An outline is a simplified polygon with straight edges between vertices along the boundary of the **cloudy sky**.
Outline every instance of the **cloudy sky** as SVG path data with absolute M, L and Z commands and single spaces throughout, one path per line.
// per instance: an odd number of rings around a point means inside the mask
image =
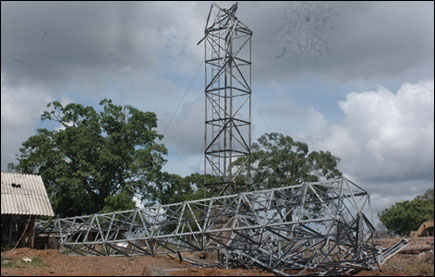
M 434 185 L 434 2 L 325 2 L 321 3 L 299 2 L 240 2 L 237 17 L 254 32 L 252 49 L 253 71 L 252 100 L 253 139 L 273 130 L 306 142 L 312 150 L 328 150 L 341 158 L 340 168 L 346 175 L 371 193 L 375 210 L 379 211 L 397 201 L 411 199 Z M 1 2 L 1 169 L 6 171 L 8 163 L 13 162 L 21 144 L 40 127 L 53 127 L 39 120 L 49 101 L 74 102 L 96 107 L 102 98 L 111 98 L 115 104 L 132 105 L 142 110 L 155 112 L 159 119 L 159 131 L 165 135 L 164 143 L 169 149 L 165 170 L 183 175 L 202 171 L 204 94 L 203 47 L 195 45 L 202 37 L 210 2 Z M 217 3 L 228 8 L 232 2 Z M 191 82 L 192 86 L 181 102 Z

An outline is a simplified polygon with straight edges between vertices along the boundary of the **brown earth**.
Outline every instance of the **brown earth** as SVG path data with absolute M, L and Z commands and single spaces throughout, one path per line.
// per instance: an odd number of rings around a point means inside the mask
M 145 257 L 115 257 L 93 256 L 89 257 L 81 256 L 71 256 L 63 254 L 56 250 L 38 250 L 25 248 L 2 252 L 2 263 L 1 272 L 2 276 L 18 275 L 22 276 L 39 275 L 53 276 L 57 275 L 70 276 L 74 275 L 83 276 L 90 276 L 101 275 L 105 276 L 116 275 L 157 276 L 161 275 L 180 276 L 242 276 L 275 275 L 269 272 L 258 270 L 234 269 L 204 268 L 194 267 L 185 261 L 181 263 L 177 260 L 167 256 Z M 427 238 L 419 238 L 410 240 L 410 245 L 402 251 L 410 254 L 398 253 L 383 265 L 381 270 L 359 272 L 356 276 L 434 276 L 433 252 L 433 246 L 428 247 Z M 377 240 L 376 244 L 385 247 L 392 245 L 401 238 L 393 239 Z M 33 262 L 25 262 L 22 258 L 30 258 Z
M 229 269 L 209 268 L 191 268 L 184 270 L 180 271 L 176 271 L 169 273 L 173 276 L 276 276 L 275 274 L 265 271 L 256 270 L 234 269 Z
M 168 257 L 130 257 L 82 256 L 71 256 L 60 253 L 58 250 L 38 250 L 26 248 L 20 248 L 2 253 L 3 257 L 16 261 L 13 267 L 4 267 L 2 261 L 1 275 L 47 275 L 52 276 L 61 275 L 68 276 L 77 275 L 81 276 L 96 275 L 102 275 L 106 276 L 117 275 L 125 276 L 132 275 L 142 275 L 147 265 L 152 264 L 161 268 L 177 268 L 186 267 L 186 264 L 181 264 Z M 23 261 L 23 257 L 32 259 L 39 258 L 44 264 L 41 265 L 29 266 Z
M 360 272 L 355 276 L 434 276 L 434 246 L 427 243 L 428 237 L 411 238 L 409 245 L 391 258 L 382 265 L 381 270 L 376 270 L 372 271 L 366 270 Z M 400 241 L 403 238 L 390 238 L 388 239 L 379 239 L 375 241 L 375 244 L 381 247 L 386 247 L 391 246 Z M 432 241 L 433 243 L 433 236 Z
M 21 248 L 8 251 L 2 253 L 2 261 L 1 276 L 39 276 L 43 275 L 48 276 L 111 276 L 115 275 L 126 276 L 160 276 L 166 273 L 171 276 L 182 276 L 186 275 L 201 276 L 226 276 L 237 275 L 244 276 L 275 275 L 270 273 L 257 270 L 231 269 L 230 270 L 222 269 L 193 267 L 189 264 L 185 262 L 180 263 L 179 261 L 167 256 L 123 257 L 89 256 L 71 256 L 60 253 L 58 250 L 40 250 L 25 248 Z M 34 266 L 30 263 L 23 262 L 23 258 L 37 259 L 43 262 Z M 154 272 L 150 272 L 149 265 L 153 265 L 153 268 L 159 268 L 161 271 Z M 3 259 L 9 260 L 12 266 L 4 266 Z

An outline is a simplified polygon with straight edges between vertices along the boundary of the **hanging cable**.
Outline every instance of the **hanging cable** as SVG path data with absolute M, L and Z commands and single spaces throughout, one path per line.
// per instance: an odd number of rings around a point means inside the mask
M 195 74 L 183 96 L 178 105 L 176 109 L 173 113 L 165 128 L 163 132 L 163 136 L 165 134 L 169 127 L 176 115 L 179 109 L 183 103 L 190 90 L 195 79 L 203 62 L 201 61 L 198 66 L 198 68 Z

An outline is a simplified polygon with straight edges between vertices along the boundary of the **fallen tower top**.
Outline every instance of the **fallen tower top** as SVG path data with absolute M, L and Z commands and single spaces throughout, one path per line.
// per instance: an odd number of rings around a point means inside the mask
M 65 248 L 84 255 L 152 255 L 168 253 L 174 253 L 182 257 L 182 252 L 208 251 L 220 249 L 223 254 L 220 261 L 223 266 L 261 267 L 281 275 L 287 275 L 291 272 L 298 275 L 309 274 L 349 274 L 364 269 L 374 269 L 408 244 L 405 240 L 393 247 L 386 249 L 379 249 L 373 245 L 374 226 L 366 215 L 370 212 L 370 199 L 369 194 L 346 178 L 340 178 L 323 182 L 305 183 L 298 185 L 183 202 L 125 211 L 59 219 L 39 225 L 39 233 L 47 224 L 59 238 L 60 244 Z

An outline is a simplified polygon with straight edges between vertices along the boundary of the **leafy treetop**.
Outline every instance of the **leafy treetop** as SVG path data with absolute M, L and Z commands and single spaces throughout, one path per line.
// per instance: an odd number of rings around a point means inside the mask
M 125 191 L 130 197 L 135 193 L 139 193 L 147 186 L 156 182 L 165 161 L 163 157 L 167 152 L 165 146 L 158 142 L 164 137 L 156 132 L 157 118 L 154 113 L 141 111 L 129 105 L 123 107 L 113 104 L 111 100 L 105 99 L 100 102 L 103 107 L 102 112 L 96 112 L 93 107 L 72 103 L 65 106 L 55 100 L 46 106 L 52 109 L 42 114 L 41 119 L 57 122 L 62 127 L 52 130 L 38 129 L 36 134 L 23 143 L 18 156 L 18 163 L 9 167 L 14 170 L 25 173 L 41 175 L 45 184 L 56 214 L 60 216 L 69 216 L 93 213 L 102 210 L 107 202 L 106 198 Z M 131 208 L 131 202 L 126 201 L 125 205 Z
M 409 236 L 411 231 L 417 230 L 422 223 L 429 220 L 434 220 L 434 189 L 432 188 L 426 191 L 424 195 L 415 197 L 413 200 L 409 201 L 398 202 L 389 208 L 385 209 L 378 215 L 381 221 L 391 233 L 397 234 L 403 236 Z
M 340 177 L 342 174 L 337 166 L 340 159 L 327 151 L 309 151 L 307 144 L 293 140 L 290 136 L 286 136 L 278 133 L 266 133 L 260 137 L 256 143 L 253 143 L 251 152 L 251 168 L 254 186 L 261 189 L 293 185 L 305 182 L 314 182 L 322 180 Z

